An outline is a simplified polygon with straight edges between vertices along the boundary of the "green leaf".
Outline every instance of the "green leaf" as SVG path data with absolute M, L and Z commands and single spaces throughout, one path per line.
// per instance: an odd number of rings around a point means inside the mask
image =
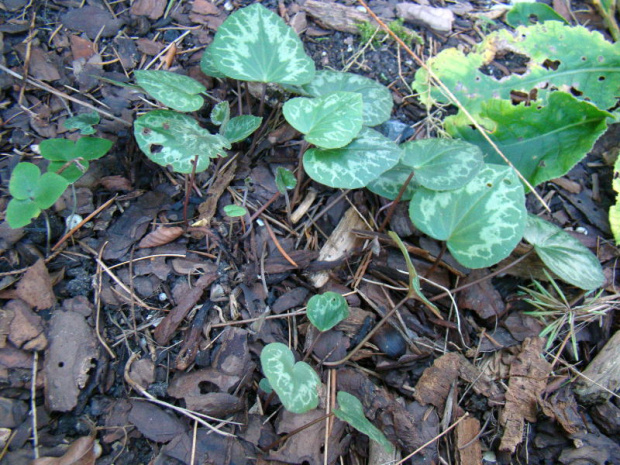
M 318 98 L 309 98 L 301 97 L 288 100 L 283 107 L 283 113 L 289 124 L 299 131 L 305 134 L 305 139 L 310 143 L 326 149 L 333 149 L 340 148 L 348 144 L 362 130 L 362 121 L 363 101 L 360 94 L 348 92 L 334 92 Z
M 10 227 L 14 229 L 23 227 L 29 224 L 33 218 L 37 217 L 40 214 L 41 210 L 32 200 L 19 200 L 14 198 L 9 201 L 6 211 L 5 217 Z
M 478 146 L 463 141 L 447 139 L 427 139 L 408 142 L 401 145 L 404 151 L 401 163 L 414 169 L 416 180 L 419 184 L 428 189 L 441 191 L 460 188 L 472 179 L 479 171 L 483 165 L 483 157 L 482 152 Z
M 211 159 L 221 155 L 225 155 L 225 149 L 230 149 L 230 142 L 221 135 L 214 135 L 205 130 L 192 118 L 186 115 L 166 110 L 157 110 L 144 114 L 136 120 L 134 126 L 134 134 L 139 147 L 151 160 L 163 166 L 171 166 L 174 171 L 181 173 L 191 173 L 196 159 L 196 172 L 201 172 L 207 169 Z
M 517 28 L 514 33 L 504 30 L 492 33 L 468 55 L 454 48 L 447 49 L 428 61 L 428 65 L 469 111 L 475 113 L 479 111 L 482 103 L 489 99 L 510 99 L 512 90 L 527 93 L 537 88 L 544 101 L 552 88 L 570 92 L 582 99 L 587 99 L 603 110 L 614 108 L 618 100 L 618 89 L 620 85 L 620 43 L 608 43 L 599 32 L 592 31 L 580 26 L 568 26 L 556 21 L 550 21 L 537 25 Z M 514 74 L 498 80 L 481 72 L 480 68 L 508 51 L 529 56 L 525 74 Z M 421 68 L 417 73 L 412 87 L 421 94 L 426 105 L 431 105 L 433 100 L 444 103 L 449 102 L 437 86 L 430 85 L 427 72 Z
M 344 147 L 338 149 L 324 150 L 316 148 L 312 148 L 306 151 L 303 158 L 304 169 L 310 177 L 316 181 L 331 187 L 352 189 L 363 187 L 397 164 L 401 155 L 401 149 L 393 142 L 372 129 L 364 128 L 351 143 Z
M 9 182 L 9 191 L 13 198 L 20 200 L 34 199 L 36 186 L 41 175 L 40 169 L 32 163 L 23 162 L 17 164 L 13 170 Z
M 276 171 L 275 181 L 278 191 L 283 194 L 288 190 L 295 188 L 297 184 L 297 180 L 294 174 L 289 170 L 282 167 L 278 167 Z
M 295 362 L 294 355 L 285 344 L 277 343 L 271 343 L 263 348 L 260 358 L 263 371 L 272 387 L 287 410 L 293 413 L 304 413 L 318 407 L 318 389 L 320 385 L 320 379 L 311 366 L 304 362 Z
M 106 154 L 113 145 L 112 141 L 103 138 L 83 137 L 76 142 L 66 139 L 49 139 L 43 140 L 40 144 L 40 149 L 42 157 L 50 161 L 48 171 L 53 172 L 57 171 L 67 164 L 67 162 L 80 158 L 79 163 L 83 169 L 82 171 L 76 164 L 72 164 L 66 167 L 61 174 L 68 182 L 73 183 L 83 175 L 88 169 L 89 165 L 88 161 L 100 158 Z
M 616 194 L 616 203 L 610 207 L 609 214 L 609 220 L 612 232 L 617 245 L 620 245 L 620 158 L 619 156 L 615 163 L 613 176 L 612 187 Z
M 241 206 L 232 204 L 231 205 L 227 205 L 223 207 L 223 209 L 226 215 L 232 218 L 245 216 L 247 213 L 247 209 Z
M 315 295 L 309 299 L 307 306 L 307 316 L 311 323 L 321 332 L 327 331 L 349 316 L 349 308 L 346 300 L 341 294 L 333 292 L 326 292 L 320 295 Z
M 263 390 L 266 394 L 271 394 L 272 391 L 273 393 L 273 389 L 270 384 L 267 378 L 262 378 L 259 382 L 259 388 Z
M 50 207 L 57 201 L 67 188 L 69 184 L 64 177 L 53 172 L 46 172 L 39 179 L 35 189 L 34 202 L 42 210 Z
M 525 200 L 523 186 L 512 169 L 505 166 L 487 164 L 472 181 L 460 189 L 442 192 L 420 188 L 414 195 L 410 204 L 410 216 L 414 224 L 424 233 L 439 240 L 447 241 L 448 248 L 454 257 L 463 265 L 472 268 L 481 268 L 493 265 L 509 255 L 522 238 L 526 220 Z
M 242 115 L 230 119 L 226 124 L 222 125 L 221 134 L 232 143 L 238 142 L 243 140 L 250 136 L 255 131 L 259 128 L 262 122 L 262 117 L 258 117 L 250 115 Z
M 548 268 L 564 281 L 585 290 L 592 290 L 604 285 L 605 279 L 602 268 L 596 256 L 576 238 L 551 223 L 532 215 L 528 215 L 527 226 L 523 238 L 532 245 L 538 255 Z
M 386 452 L 391 453 L 394 451 L 394 447 L 380 430 L 370 423 L 370 422 L 365 416 L 362 403 L 356 397 L 344 391 L 337 392 L 337 400 L 339 407 L 333 411 L 334 415 L 343 421 L 348 423 L 357 430 L 366 435 L 373 440 L 382 445 Z
M 64 123 L 65 128 L 71 130 L 78 129 L 82 135 L 90 135 L 95 134 L 96 130 L 92 127 L 100 122 L 100 118 L 99 114 L 95 111 L 89 113 L 83 113 L 66 119 Z
M 230 109 L 228 101 L 222 101 L 214 106 L 211 112 L 210 117 L 213 124 L 217 126 L 224 125 L 230 120 Z
M 506 21 L 511 27 L 515 28 L 519 26 L 528 26 L 532 23 L 531 18 L 535 18 L 536 22 L 542 22 L 551 20 L 558 21 L 567 24 L 566 20 L 548 5 L 536 2 L 532 3 L 526 2 L 518 2 L 506 13 Z
M 363 123 L 367 126 L 376 126 L 388 120 L 391 114 L 393 103 L 392 97 L 388 88 L 371 79 L 351 73 L 347 73 L 330 71 L 318 71 L 315 77 L 310 83 L 303 86 L 303 90 L 313 97 L 321 97 L 331 93 L 341 91 L 358 93 L 362 96 L 363 102 Z
M 213 60 L 212 52 L 210 47 L 207 47 L 204 52 L 201 59 L 200 66 L 201 70 L 205 75 L 217 78 L 222 79 L 226 78 L 226 75 L 221 72 L 216 66 Z
M 187 112 L 199 110 L 204 105 L 204 99 L 199 94 L 207 90 L 201 83 L 190 77 L 163 70 L 136 70 L 134 72 L 137 82 L 147 93 L 167 106 L 173 109 L 180 111 Z
M 600 110 L 590 103 L 579 101 L 572 96 L 562 92 L 554 92 L 550 97 L 547 106 L 538 106 L 512 105 L 509 101 L 499 100 L 491 100 L 482 105 L 480 114 L 483 126 L 489 129 L 491 138 L 526 179 L 534 186 L 548 180 L 563 176 L 586 155 L 600 135 L 606 130 L 609 113 Z M 463 114 L 445 119 L 446 130 L 452 135 L 479 146 L 484 153 L 486 162 L 503 164 L 504 162 L 477 130 L 473 129 Z
M 386 172 L 382 173 L 380 177 L 370 182 L 366 187 L 374 193 L 390 200 L 395 200 L 403 185 L 407 180 L 412 172 L 412 168 L 400 163 Z M 411 199 L 414 193 L 419 186 L 414 175 L 410 181 L 401 198 L 403 202 Z
M 277 15 L 260 4 L 256 3 L 250 6 L 238 10 L 230 15 L 219 28 L 209 50 L 212 56 L 212 62 L 220 72 L 231 78 L 240 80 L 283 84 L 302 85 L 311 81 L 315 72 L 314 62 L 305 54 L 302 42 L 292 29 Z

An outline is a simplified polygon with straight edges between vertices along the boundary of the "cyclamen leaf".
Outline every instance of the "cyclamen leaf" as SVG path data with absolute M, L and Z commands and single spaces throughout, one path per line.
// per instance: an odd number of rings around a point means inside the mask
M 195 79 L 168 71 L 160 70 L 136 70 L 134 72 L 137 82 L 145 91 L 168 107 L 180 111 L 187 112 L 199 110 L 204 105 L 204 98 L 198 94 L 206 91 L 205 87 Z
M 380 124 L 388 120 L 391 114 L 393 103 L 392 97 L 388 88 L 373 80 L 356 74 L 330 71 L 318 71 L 315 77 L 310 83 L 303 86 L 303 90 L 313 97 L 320 97 L 338 91 L 355 92 L 361 94 L 363 101 L 363 121 L 364 125 L 372 127 Z
M 551 223 L 532 215 L 528 215 L 527 226 L 525 230 L 524 239 L 533 245 L 538 255 L 548 268 L 564 281 L 585 290 L 593 290 L 602 286 L 606 280 L 600 263 L 594 254 L 577 239 Z
M 295 362 L 294 355 L 286 345 L 279 343 L 271 343 L 263 348 L 260 358 L 263 371 L 273 389 L 286 409 L 293 413 L 304 413 L 318 407 L 318 389 L 320 385 L 320 379 L 311 366 L 304 362 Z
M 301 85 L 310 82 L 314 76 L 315 70 L 314 62 L 305 54 L 302 42 L 292 29 L 277 15 L 260 4 L 256 3 L 231 14 L 218 29 L 210 50 L 212 62 L 219 71 L 228 77 L 241 80 L 284 84 Z
M 151 160 L 163 166 L 171 166 L 174 171 L 181 173 L 191 173 L 193 169 L 193 164 L 197 157 L 195 172 L 201 172 L 207 169 L 211 159 L 225 154 L 225 149 L 230 149 L 230 142 L 221 135 L 213 135 L 203 128 L 191 117 L 180 113 L 166 110 L 157 110 L 144 114 L 136 120 L 134 126 L 134 134 L 139 147 Z
M 346 299 L 340 294 L 333 292 L 326 292 L 320 295 L 315 295 L 309 299 L 307 306 L 307 316 L 311 323 L 321 332 L 327 331 L 349 316 L 349 311 Z
M 378 178 L 370 182 L 366 187 L 375 194 L 382 196 L 390 200 L 395 200 L 404 184 L 412 173 L 413 169 L 399 162 L 396 166 L 385 172 Z M 403 202 L 411 199 L 414 193 L 419 186 L 414 176 L 408 184 L 401 198 Z
M 310 177 L 316 181 L 331 187 L 352 189 L 363 187 L 397 164 L 401 154 L 401 149 L 393 142 L 376 131 L 367 128 L 362 130 L 356 138 L 347 146 L 337 149 L 325 150 L 313 148 L 306 151 L 303 158 L 304 169 Z
M 278 167 L 276 171 L 276 175 L 275 180 L 278 191 L 283 194 L 288 190 L 295 188 L 297 184 L 297 180 L 294 174 L 290 171 L 282 167 Z
M 433 238 L 447 241 L 447 247 L 455 258 L 462 264 L 470 268 L 481 268 L 493 265 L 509 255 L 522 238 L 526 220 L 525 200 L 523 186 L 512 169 L 504 166 L 488 164 L 466 186 L 456 190 L 441 192 L 420 188 L 412 198 L 409 211 L 411 219 L 416 227 Z
M 229 121 L 230 117 L 230 109 L 228 101 L 222 101 L 214 106 L 211 112 L 210 117 L 213 124 L 218 126 L 225 125 Z
M 324 96 L 312 99 L 301 97 L 288 100 L 283 107 L 283 113 L 289 124 L 299 131 L 305 134 L 305 139 L 310 143 L 326 149 L 335 149 L 347 145 L 362 130 L 362 119 L 363 101 L 360 94 L 348 92 L 335 92 Z
M 343 421 L 348 423 L 357 430 L 366 435 L 373 440 L 382 445 L 386 452 L 390 453 L 394 451 L 394 446 L 390 443 L 382 432 L 371 423 L 366 417 L 363 410 L 363 406 L 359 400 L 354 396 L 344 391 L 337 392 L 337 399 L 339 407 L 333 411 L 334 415 Z
M 95 130 L 92 126 L 97 124 L 100 122 L 100 118 L 99 114 L 95 111 L 88 113 L 83 113 L 66 119 L 64 123 L 65 128 L 71 130 L 78 129 L 82 135 L 90 135 L 95 134 Z
M 532 3 L 526 2 L 520 2 L 514 4 L 510 10 L 506 15 L 506 21 L 511 27 L 515 28 L 519 26 L 529 26 L 531 23 L 531 17 L 535 17 L 538 23 L 551 20 L 558 21 L 567 24 L 566 20 L 548 5 L 536 2 Z
M 610 207 L 609 214 L 609 220 L 612 232 L 617 245 L 620 245 L 620 156 L 616 161 L 614 167 L 614 171 L 612 185 L 613 190 L 616 192 L 616 203 Z
M 219 71 L 214 62 L 212 54 L 210 47 L 207 47 L 204 52 L 201 58 L 200 67 L 203 73 L 209 76 L 217 78 L 222 79 L 226 78 L 226 75 Z
M 238 142 L 243 140 L 250 136 L 255 131 L 259 128 L 262 122 L 262 118 L 250 115 L 242 115 L 230 119 L 226 124 L 222 125 L 221 134 L 232 143 Z

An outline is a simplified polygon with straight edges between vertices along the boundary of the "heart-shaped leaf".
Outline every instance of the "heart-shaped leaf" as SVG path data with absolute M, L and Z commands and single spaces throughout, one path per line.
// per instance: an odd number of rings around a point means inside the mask
M 385 172 L 378 178 L 371 182 L 366 186 L 369 190 L 376 194 L 384 197 L 390 200 L 396 199 L 402 187 L 414 170 L 400 162 L 396 166 Z M 403 202 L 411 199 L 415 191 L 419 186 L 414 176 L 409 182 L 401 198 Z
M 303 90 L 313 97 L 320 97 L 338 91 L 355 92 L 361 94 L 363 101 L 363 121 L 364 125 L 372 127 L 380 124 L 388 120 L 391 114 L 393 103 L 392 97 L 388 88 L 371 79 L 351 73 L 328 71 L 317 71 L 315 78 L 310 83 L 303 86 Z
M 214 106 L 211 112 L 210 117 L 213 124 L 217 126 L 225 125 L 230 119 L 230 107 L 228 101 L 222 101 Z
M 299 131 L 305 134 L 305 139 L 310 143 L 326 149 L 335 149 L 345 146 L 360 132 L 362 125 L 363 100 L 360 94 L 348 92 L 334 92 L 322 97 L 314 98 L 299 97 L 287 101 L 283 107 L 283 113 L 289 124 Z
M 260 356 L 263 371 L 270 384 L 287 410 L 293 413 L 304 413 L 318 407 L 318 389 L 320 385 L 320 379 L 311 366 L 304 362 L 295 362 L 294 355 L 286 345 L 279 343 L 271 343 L 264 347 Z
M 43 140 L 40 144 L 41 156 L 51 162 L 48 167 L 48 171 L 55 172 L 59 170 L 70 161 L 80 158 L 79 163 L 81 168 L 74 164 L 69 165 L 62 171 L 61 176 L 71 183 L 75 182 L 78 179 L 88 170 L 89 165 L 88 161 L 98 159 L 107 153 L 114 143 L 106 139 L 90 137 L 83 137 L 74 142 L 67 139 L 49 139 Z
M 372 424 L 365 416 L 362 403 L 356 397 L 344 391 L 337 392 L 337 399 L 339 407 L 333 411 L 334 415 L 343 421 L 348 423 L 357 430 L 366 435 L 373 440 L 382 445 L 386 452 L 390 453 L 394 451 L 394 446 L 390 443 L 382 432 Z
M 250 6 L 238 10 L 230 15 L 218 29 L 210 49 L 212 62 L 219 71 L 228 77 L 241 80 L 283 84 L 302 85 L 311 81 L 315 72 L 314 62 L 305 53 L 302 42 L 292 29 L 277 15 L 260 4 L 256 3 Z
M 321 332 L 327 331 L 349 316 L 349 308 L 346 300 L 342 295 L 335 292 L 326 292 L 320 295 L 315 295 L 309 299 L 307 306 L 307 316 L 311 323 Z
M 295 188 L 297 184 L 297 180 L 294 174 L 290 171 L 282 167 L 278 167 L 276 171 L 275 182 L 279 192 L 283 194 L 288 190 Z
M 174 171 L 181 173 L 191 173 L 196 160 L 195 172 L 201 172 L 207 169 L 212 158 L 225 154 L 225 149 L 230 149 L 230 142 L 221 135 L 214 135 L 202 128 L 192 117 L 179 113 L 166 110 L 157 110 L 144 114 L 136 120 L 134 126 L 134 135 L 141 150 L 153 161 L 163 166 L 171 166 Z
M 463 265 L 472 268 L 481 268 L 491 266 L 509 255 L 523 236 L 526 220 L 524 189 L 513 170 L 508 167 L 488 164 L 465 186 L 456 190 L 441 192 L 421 188 L 413 195 L 409 210 L 412 221 L 421 231 L 439 240 L 445 240 L 453 256 Z
M 363 187 L 397 164 L 401 154 L 401 149 L 393 142 L 372 129 L 364 128 L 351 143 L 344 147 L 337 149 L 326 150 L 313 148 L 306 151 L 303 158 L 304 169 L 310 177 L 316 181 L 331 187 L 352 189 Z
M 99 114 L 95 111 L 88 113 L 84 113 L 65 119 L 64 126 L 69 130 L 78 129 L 82 135 L 90 135 L 95 134 L 96 130 L 92 127 L 100 122 L 100 118 Z
M 199 94 L 207 90 L 201 83 L 190 77 L 163 70 L 136 70 L 134 72 L 137 82 L 145 91 L 168 107 L 180 111 L 187 112 L 199 110 L 204 105 L 204 99 Z
M 566 232 L 551 223 L 532 215 L 528 215 L 527 225 L 524 235 L 526 241 L 533 245 L 538 255 L 548 268 L 563 280 L 582 289 L 591 290 L 598 288 L 604 284 L 605 278 L 600 263 L 594 254 L 578 240 Z
M 207 47 L 204 52 L 201 58 L 200 67 L 202 72 L 208 76 L 209 76 L 221 79 L 228 77 L 220 71 L 215 65 L 211 51 L 210 47 Z
M 243 140 L 250 136 L 255 131 L 256 131 L 262 122 L 262 118 L 250 115 L 242 115 L 233 118 L 224 124 L 222 125 L 221 134 L 232 143 L 238 142 Z
M 483 157 L 482 152 L 478 146 L 463 141 L 450 139 L 424 139 L 405 143 L 400 146 L 404 151 L 401 161 L 403 165 L 408 166 L 414 170 L 417 183 L 431 190 L 436 190 L 440 191 L 457 189 L 468 183 L 479 171 L 483 165 Z

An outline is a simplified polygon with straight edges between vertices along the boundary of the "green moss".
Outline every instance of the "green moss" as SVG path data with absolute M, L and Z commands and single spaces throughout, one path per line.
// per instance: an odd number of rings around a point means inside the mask
M 384 41 L 391 39 L 389 35 L 377 26 L 375 26 L 368 22 L 358 23 L 358 28 L 361 42 L 364 43 L 371 41 L 373 46 L 377 46 Z M 413 31 L 405 27 L 403 19 L 398 19 L 388 24 L 388 28 L 399 38 L 406 44 L 409 46 L 414 42 L 422 45 L 424 42 L 423 38 Z

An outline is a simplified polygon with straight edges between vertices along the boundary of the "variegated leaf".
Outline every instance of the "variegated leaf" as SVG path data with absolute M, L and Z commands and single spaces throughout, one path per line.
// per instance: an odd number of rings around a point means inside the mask
M 302 42 L 292 29 L 277 15 L 260 4 L 256 3 L 230 15 L 219 28 L 210 49 L 212 62 L 220 72 L 231 78 L 248 81 L 300 85 L 310 82 L 314 76 L 315 70 L 314 62 L 305 53 Z
M 424 139 L 405 143 L 401 145 L 404 152 L 401 163 L 414 169 L 417 182 L 428 189 L 440 191 L 457 189 L 463 186 L 473 178 L 483 166 L 483 155 L 481 149 L 477 146 L 463 141 L 448 139 Z
M 315 78 L 310 83 L 303 86 L 303 90 L 313 97 L 318 97 L 323 96 L 332 92 L 340 91 L 355 92 L 362 95 L 363 103 L 363 113 L 364 125 L 372 127 L 380 124 L 389 119 L 393 105 L 392 97 L 388 88 L 373 80 L 352 73 L 348 73 L 329 71 L 317 71 Z
M 258 117 L 250 115 L 242 115 L 233 118 L 223 125 L 221 130 L 221 134 L 232 143 L 238 142 L 245 139 L 258 129 L 262 121 L 262 117 Z
M 173 109 L 186 112 L 199 110 L 202 106 L 204 102 L 203 97 L 197 94 L 207 91 L 205 87 L 195 79 L 168 71 L 160 70 L 136 70 L 134 72 L 137 82 L 147 93 L 167 106 Z
M 318 389 L 320 385 L 320 379 L 312 367 L 304 362 L 295 362 L 294 355 L 288 347 L 281 343 L 271 343 L 263 348 L 260 358 L 263 371 L 273 389 L 277 394 L 285 409 L 293 413 L 304 413 L 318 407 Z
M 299 131 L 305 134 L 305 139 L 310 143 L 326 149 L 333 149 L 345 146 L 359 133 L 362 127 L 362 114 L 363 102 L 360 94 L 348 92 L 336 92 L 317 98 L 309 98 L 301 97 L 288 100 L 283 107 L 283 113 L 288 123 Z
M 315 295 L 309 299 L 307 306 L 307 316 L 311 323 L 321 332 L 327 331 L 349 316 L 349 311 L 346 299 L 339 293 L 329 291 L 319 295 Z
M 523 237 L 526 241 L 533 245 L 538 255 L 548 268 L 552 271 L 561 279 L 582 289 L 591 290 L 598 288 L 604 284 L 605 278 L 599 261 L 595 255 L 577 239 L 551 223 L 532 215 L 528 215 L 527 226 Z
M 488 164 L 465 186 L 456 190 L 441 192 L 420 188 L 414 195 L 410 204 L 410 216 L 414 224 L 423 232 L 437 239 L 447 241 L 448 248 L 456 259 L 465 266 L 472 268 L 481 268 L 491 266 L 508 256 L 522 238 L 526 220 L 525 198 L 523 186 L 512 169 L 504 166 Z
M 226 78 L 226 75 L 221 72 L 215 65 L 211 51 L 210 47 L 207 47 L 204 52 L 201 58 L 200 67 L 203 73 L 209 76 L 217 78 L 222 79 Z
M 304 155 L 303 162 L 306 173 L 314 180 L 331 187 L 352 189 L 363 187 L 397 164 L 402 151 L 396 144 L 372 129 L 364 128 L 360 133 L 351 143 L 344 147 L 337 149 L 325 150 L 314 148 L 307 150 Z
M 203 128 L 192 118 L 183 114 L 166 110 L 157 110 L 145 114 L 136 120 L 134 126 L 134 135 L 141 150 L 153 161 L 163 166 L 171 166 L 174 171 L 181 173 L 192 173 L 193 165 L 196 160 L 195 172 L 201 172 L 207 169 L 212 158 L 225 154 L 225 149 L 230 149 L 230 142 L 221 135 L 213 135 Z
M 230 107 L 228 101 L 223 101 L 213 106 L 210 116 L 212 123 L 217 126 L 225 125 L 230 119 Z
M 385 172 L 378 178 L 371 182 L 366 186 L 369 190 L 376 194 L 384 197 L 390 200 L 395 200 L 404 184 L 412 173 L 413 169 L 399 162 L 396 166 Z M 414 175 L 408 184 L 401 198 L 403 202 L 411 199 L 414 193 L 419 186 Z

